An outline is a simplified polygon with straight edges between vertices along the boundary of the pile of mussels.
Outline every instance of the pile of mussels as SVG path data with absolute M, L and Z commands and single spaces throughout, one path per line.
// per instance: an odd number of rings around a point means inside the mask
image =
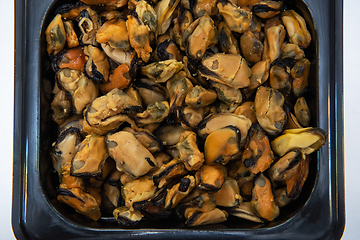
M 310 64 L 304 53 L 312 40 L 304 19 L 296 12 L 286 8 L 282 1 L 236 0 L 82 0 L 76 3 L 63 5 L 56 10 L 55 16 L 46 29 L 47 50 L 55 73 L 54 99 L 51 104 L 53 120 L 59 125 L 58 139 L 53 144 L 52 157 L 53 165 L 59 176 L 58 201 L 70 205 L 78 212 L 95 221 L 110 213 L 124 226 L 133 226 L 142 221 L 177 216 L 189 226 L 194 226 L 224 222 L 230 215 L 256 222 L 273 221 L 279 214 L 280 208 L 298 198 L 309 172 L 309 155 L 320 148 L 326 141 L 326 133 L 319 128 L 309 127 L 310 113 L 304 94 L 307 90 Z

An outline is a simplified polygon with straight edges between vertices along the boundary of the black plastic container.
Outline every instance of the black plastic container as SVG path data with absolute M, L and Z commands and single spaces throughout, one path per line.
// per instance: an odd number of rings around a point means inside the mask
M 15 33 L 15 101 L 13 191 L 12 224 L 15 235 L 19 239 L 146 239 L 182 239 L 186 238 L 201 239 L 340 239 L 342 235 L 345 223 L 343 128 L 343 75 L 342 20 L 343 0 L 292 0 L 286 1 L 304 16 L 313 37 L 312 44 L 305 54 L 311 61 L 311 85 L 315 90 L 310 104 L 314 116 L 313 124 L 325 130 L 328 134 L 327 142 L 315 156 L 316 160 L 311 162 L 311 171 L 300 198 L 282 210 L 280 216 L 273 222 L 263 225 L 249 223 L 235 218 L 225 223 L 189 229 L 170 221 L 144 225 L 136 229 L 124 229 L 111 218 L 104 218 L 96 222 L 88 220 L 54 201 L 55 189 L 49 152 L 56 133 L 56 127 L 49 116 L 49 102 L 53 78 L 44 43 L 44 31 L 51 20 L 56 7 L 68 1 L 40 0 L 15 0 Z

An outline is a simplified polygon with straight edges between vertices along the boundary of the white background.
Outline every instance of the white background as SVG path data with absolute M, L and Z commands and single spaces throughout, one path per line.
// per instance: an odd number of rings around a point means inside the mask
M 346 204 L 346 226 L 344 235 L 342 239 L 352 239 L 356 240 L 360 239 L 360 229 L 359 225 L 360 211 L 360 156 L 359 152 L 360 146 L 360 67 L 360 16 L 359 12 L 360 6 L 360 1 L 356 0 L 346 0 L 344 3 L 344 99 L 345 105 L 344 109 L 345 123 L 345 160 Z M 0 0 L 0 7 L 1 11 L 0 18 L 0 28 L 1 32 L 0 37 L 0 113 L 0 181 L 0 239 L 13 239 L 11 223 L 12 168 L 13 130 L 13 99 L 14 79 L 13 75 L 14 69 L 14 2 L 10 0 Z

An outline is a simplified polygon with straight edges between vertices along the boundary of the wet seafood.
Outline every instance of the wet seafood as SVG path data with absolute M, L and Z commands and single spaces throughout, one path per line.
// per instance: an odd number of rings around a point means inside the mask
M 304 56 L 315 48 L 304 19 L 285 1 L 255 0 L 118 0 L 81 0 L 81 2 L 64 4 L 58 8 L 43 34 L 50 63 L 45 65 L 52 67 L 55 73 L 52 104 L 52 119 L 59 125 L 59 132 L 52 147 L 51 158 L 58 180 L 56 201 L 69 205 L 77 212 L 95 221 L 110 221 L 109 216 L 127 228 L 177 215 L 186 226 L 193 227 L 226 221 L 230 215 L 254 222 L 254 228 L 275 219 L 286 205 L 300 196 L 308 176 L 315 176 L 309 160 L 318 149 L 326 143 L 327 133 L 312 125 L 317 122 L 309 119 L 314 113 L 311 65 L 316 66 L 314 56 Z

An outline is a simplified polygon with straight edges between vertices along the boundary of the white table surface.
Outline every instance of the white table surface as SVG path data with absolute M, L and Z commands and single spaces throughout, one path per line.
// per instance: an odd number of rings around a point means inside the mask
M 356 151 L 359 149 L 360 119 L 360 29 L 360 1 L 356 0 L 344 0 L 344 95 L 345 109 L 344 113 L 345 117 L 345 160 L 346 204 L 346 225 L 344 234 L 342 239 L 348 240 L 352 239 L 356 240 L 360 239 L 360 229 L 359 225 L 360 211 L 360 187 L 359 183 L 360 169 L 360 154 Z M 0 239 L 14 239 L 11 223 L 12 170 L 13 122 L 13 86 L 14 58 L 13 54 L 14 46 L 14 3 L 10 0 L 0 0 L 0 7 L 1 11 L 0 18 L 0 26 L 1 32 L 0 43 L 0 112 L 0 154 L 1 152 L 0 162 Z

